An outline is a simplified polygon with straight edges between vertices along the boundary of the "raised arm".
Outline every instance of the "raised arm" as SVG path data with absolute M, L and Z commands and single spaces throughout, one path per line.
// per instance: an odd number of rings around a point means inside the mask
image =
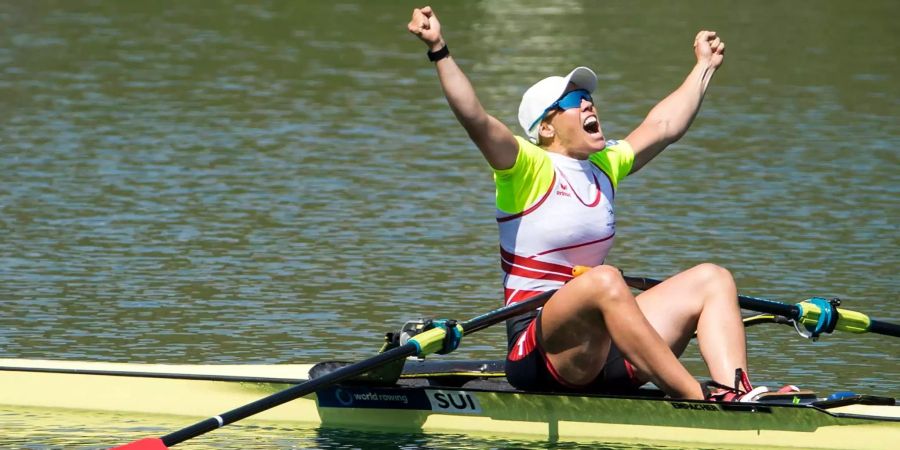
M 725 45 L 714 31 L 700 31 L 694 42 L 694 49 L 697 60 L 696 64 L 681 86 L 655 106 L 638 128 L 633 131 L 626 139 L 635 151 L 635 160 L 630 173 L 636 172 L 669 145 L 681 138 L 690 126 L 699 109 L 707 87 L 713 75 L 723 62 Z
M 496 169 L 506 169 L 514 166 L 519 146 L 512 132 L 500 121 L 486 112 L 480 102 L 470 82 L 451 56 L 446 56 L 435 63 L 442 88 L 450 106 L 457 119 L 492 167 Z M 437 17 L 431 7 L 427 7 L 414 9 L 408 30 L 425 42 L 431 52 L 436 52 L 444 48 L 446 44 L 441 34 L 441 28 Z

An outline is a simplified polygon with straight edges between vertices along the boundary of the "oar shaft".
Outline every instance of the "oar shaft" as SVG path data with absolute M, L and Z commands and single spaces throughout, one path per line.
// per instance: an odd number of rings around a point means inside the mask
M 795 305 L 764 299 L 746 296 L 742 295 L 738 295 L 739 304 L 741 308 L 754 311 L 775 314 L 795 319 L 800 318 L 800 309 Z
M 871 320 L 868 330 L 869 332 L 896 337 L 900 337 L 900 325 L 881 321 L 877 320 Z
M 202 421 L 164 436 L 160 438 L 165 446 L 169 447 L 277 406 L 315 392 L 326 387 L 370 371 L 390 362 L 418 354 L 420 346 L 411 342 L 387 351 L 369 359 L 341 368 L 324 376 L 310 380 L 256 401 Z M 543 306 L 556 291 L 552 290 L 534 296 L 526 300 L 502 307 L 464 322 L 462 326 L 465 336 L 492 325 Z
M 538 294 L 523 301 L 512 304 L 469 320 L 462 324 L 465 335 L 478 331 L 498 322 L 515 317 L 543 306 L 552 296 L 556 291 L 555 289 Z
M 367 360 L 343 367 L 322 377 L 310 380 L 256 401 L 226 412 L 218 416 L 210 418 L 162 437 L 163 444 L 169 447 L 206 433 L 290 401 L 312 393 L 323 388 L 369 371 L 395 360 L 416 354 L 418 348 L 412 344 L 404 345 L 387 351 Z
M 738 295 L 738 299 L 741 308 L 754 311 L 778 315 L 799 321 L 808 322 L 814 325 L 818 316 L 818 312 L 815 307 L 807 316 L 797 304 L 788 304 L 776 301 L 742 295 Z M 854 311 L 841 309 L 838 314 L 845 316 L 840 319 L 836 328 L 858 333 L 867 332 L 896 337 L 900 337 L 900 325 L 872 319 L 865 315 Z M 650 278 L 623 276 L 627 284 L 634 289 L 646 290 L 652 288 L 662 281 Z
M 653 279 L 641 277 L 623 276 L 626 283 L 630 287 L 644 291 L 649 289 L 661 283 L 661 281 Z
M 737 295 L 741 308 L 764 313 L 775 314 L 795 319 L 799 318 L 800 310 L 796 305 L 792 305 L 770 300 L 741 295 Z M 624 276 L 626 283 L 631 287 L 642 290 L 646 290 L 658 285 L 662 281 L 650 278 Z

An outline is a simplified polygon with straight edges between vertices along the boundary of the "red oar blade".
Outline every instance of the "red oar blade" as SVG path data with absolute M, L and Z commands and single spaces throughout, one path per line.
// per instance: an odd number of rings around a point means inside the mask
M 114 447 L 113 450 L 168 450 L 168 448 L 160 438 L 144 438 L 122 446 Z

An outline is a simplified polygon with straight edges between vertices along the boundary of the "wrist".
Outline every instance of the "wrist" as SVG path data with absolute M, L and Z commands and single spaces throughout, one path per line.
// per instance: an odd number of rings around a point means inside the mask
M 695 66 L 694 71 L 701 74 L 701 76 L 705 77 L 709 77 L 713 75 L 716 71 L 717 67 L 713 65 L 711 61 L 698 61 Z
M 446 46 L 446 42 L 442 39 L 440 39 L 434 43 L 429 45 L 429 52 L 436 52 Z
M 702 62 L 698 61 L 692 73 L 691 77 L 699 84 L 702 96 L 705 92 L 708 86 L 711 81 L 716 69 L 709 61 Z
M 444 45 L 435 50 L 430 50 L 427 54 L 428 59 L 432 62 L 437 62 L 443 59 L 448 57 L 450 54 L 448 47 Z

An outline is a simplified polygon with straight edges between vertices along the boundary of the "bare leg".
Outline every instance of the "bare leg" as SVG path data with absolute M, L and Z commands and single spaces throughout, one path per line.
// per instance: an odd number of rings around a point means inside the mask
M 558 291 L 545 306 L 541 315 L 541 343 L 550 361 L 561 377 L 573 384 L 584 384 L 593 380 L 603 368 L 612 339 L 631 363 L 669 395 L 680 398 L 703 399 L 703 394 L 699 384 L 687 371 L 672 352 L 668 344 L 654 329 L 642 312 L 618 270 L 610 266 L 598 266 L 570 282 Z
M 701 354 L 709 369 L 710 375 L 716 382 L 732 386 L 736 367 L 747 371 L 745 334 L 738 303 L 736 287 L 731 274 L 725 269 L 712 264 L 701 264 L 668 279 L 637 297 L 638 305 L 645 316 L 676 355 L 681 355 L 696 329 L 698 336 L 698 343 Z

